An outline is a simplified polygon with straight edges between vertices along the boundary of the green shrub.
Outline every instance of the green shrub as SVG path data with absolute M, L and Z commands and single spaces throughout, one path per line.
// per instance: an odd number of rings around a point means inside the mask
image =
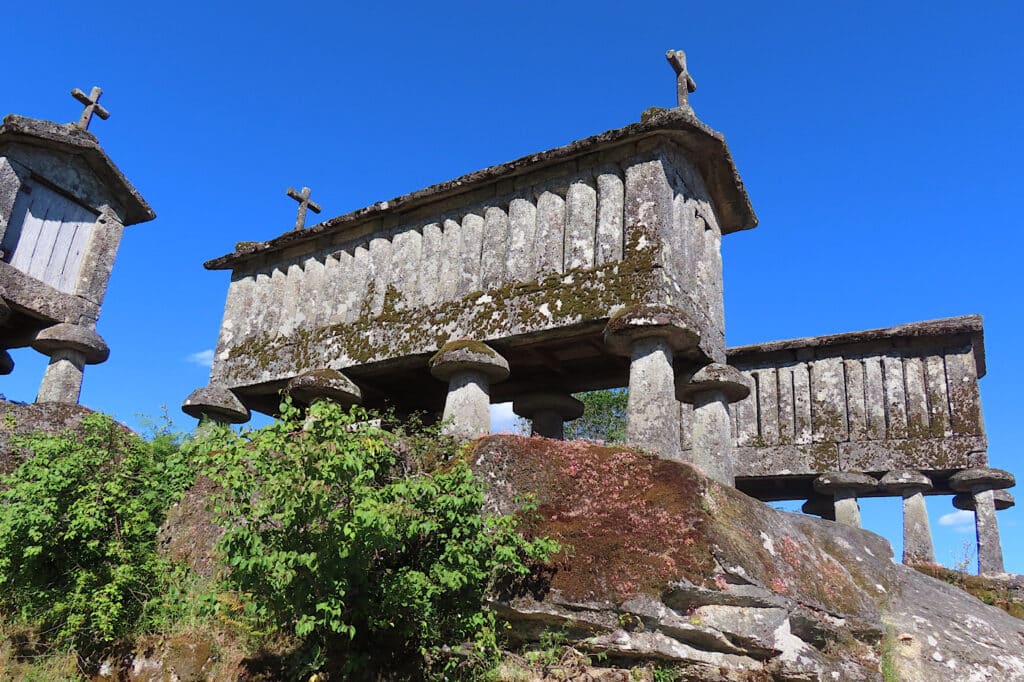
M 422 439 L 418 443 L 419 458 L 444 462 L 432 471 L 420 471 L 419 463 L 399 456 L 410 449 L 379 428 L 359 424 L 372 416 L 357 407 L 348 412 L 329 402 L 317 402 L 304 415 L 285 400 L 277 423 L 240 435 L 221 427 L 196 445 L 195 451 L 221 492 L 215 499 L 215 514 L 226 531 L 217 547 L 229 569 L 227 587 L 236 591 L 249 621 L 257 627 L 289 626 L 321 655 L 310 655 L 312 669 L 325 659 L 344 660 L 349 675 L 365 675 L 369 671 L 422 669 L 424 660 L 452 669 L 456 659 L 465 667 L 488 664 L 497 653 L 494 618 L 482 609 L 483 598 L 498 576 L 526 576 L 533 563 L 546 560 L 557 546 L 548 540 L 528 540 L 520 534 L 516 517 L 483 514 L 484 491 L 465 463 L 448 453 L 424 455 Z M 454 644 L 460 656 L 445 658 Z
M 166 511 L 192 481 L 193 475 L 174 437 L 164 432 L 148 443 L 103 414 L 85 416 L 77 433 L 37 434 L 18 438 L 15 445 L 27 448 L 33 455 L 3 480 L 0 495 L 0 609 L 9 617 L 35 626 L 55 645 L 73 645 L 85 654 L 118 639 L 138 627 L 151 599 L 160 594 L 168 568 L 156 555 L 156 533 Z

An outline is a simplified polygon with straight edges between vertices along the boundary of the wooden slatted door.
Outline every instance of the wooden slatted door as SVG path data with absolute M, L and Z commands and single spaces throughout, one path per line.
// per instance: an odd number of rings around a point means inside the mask
M 83 255 L 97 217 L 93 211 L 38 182 L 28 180 L 23 185 L 15 202 L 10 220 L 2 242 L 3 259 L 19 270 L 65 293 L 71 293 L 78 275 Z

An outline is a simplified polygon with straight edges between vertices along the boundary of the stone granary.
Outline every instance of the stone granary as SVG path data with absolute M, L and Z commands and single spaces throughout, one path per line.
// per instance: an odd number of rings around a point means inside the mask
M 723 137 L 697 119 L 687 98 L 695 88 L 681 51 L 667 54 L 677 78 L 678 108 L 646 110 L 638 123 L 477 172 L 301 229 L 310 192 L 288 193 L 301 203 L 297 228 L 267 242 L 242 242 L 233 251 L 204 265 L 233 272 L 208 386 L 197 389 L 182 405 L 188 415 L 244 423 L 253 409 L 273 414 L 282 389 L 301 403 L 321 398 L 444 416 L 452 432 L 468 438 L 489 432 L 489 403 L 510 401 L 540 436 L 561 437 L 564 421 L 581 416 L 575 392 L 629 386 L 627 439 L 665 458 L 692 461 L 714 477 L 762 499 L 807 499 L 807 510 L 857 525 L 857 496 L 889 494 L 905 499 L 908 561 L 934 561 L 922 494 L 960 494 L 960 505 L 976 508 L 985 572 L 1002 571 L 993 509 L 1013 499 L 993 491 L 1013 484 L 1008 474 L 988 469 L 976 379 L 985 373 L 980 319 L 974 317 L 728 350 L 725 345 L 721 237 L 755 227 L 757 220 Z
M 79 121 L 65 124 L 8 115 L 0 125 L 0 360 L 0 375 L 13 372 L 13 361 L 6 349 L 30 346 L 51 358 L 37 395 L 37 402 L 78 403 L 85 364 L 96 364 L 107 360 L 109 349 L 95 328 L 124 227 L 156 218 L 154 212 L 102 149 L 94 135 L 87 129 L 93 114 L 105 119 L 110 115 L 98 102 L 101 91 L 94 87 L 89 95 L 75 89 L 71 94 L 86 106 Z

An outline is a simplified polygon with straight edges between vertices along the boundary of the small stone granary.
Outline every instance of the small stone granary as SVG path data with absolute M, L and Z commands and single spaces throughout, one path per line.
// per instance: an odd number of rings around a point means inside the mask
M 723 137 L 696 118 L 687 97 L 696 88 L 681 51 L 666 55 L 677 77 L 678 108 L 645 110 L 639 122 L 304 227 L 310 192 L 288 191 L 301 205 L 295 229 L 267 242 L 245 242 L 205 267 L 233 271 L 209 384 L 192 393 L 182 407 L 190 416 L 243 423 L 252 409 L 272 413 L 283 389 L 300 403 L 322 398 L 443 416 L 454 433 L 469 438 L 489 432 L 489 403 L 510 401 L 538 435 L 561 438 L 563 423 L 582 414 L 575 392 L 629 386 L 627 439 L 662 457 L 694 462 L 710 475 L 763 500 L 807 500 L 805 511 L 859 526 L 858 496 L 894 495 L 904 498 L 906 561 L 934 561 L 923 494 L 957 494 L 953 504 L 977 511 L 980 569 L 989 574 L 1003 569 L 994 511 L 1012 504 L 1012 475 L 988 467 L 977 380 L 985 373 L 981 318 L 966 317 L 871 331 L 726 349 L 721 256 L 721 237 L 755 227 L 758 223 Z
M 38 402 L 78 403 L 85 364 L 98 364 L 108 359 L 109 349 L 95 328 L 124 227 L 154 219 L 155 213 L 104 152 L 88 127 L 93 114 L 105 119 L 110 115 L 99 103 L 100 88 L 93 88 L 89 96 L 76 88 L 71 94 L 86 106 L 78 122 L 62 124 L 10 115 L 0 125 L 0 375 L 12 372 L 14 364 L 7 349 L 29 346 L 51 358 L 37 397 Z

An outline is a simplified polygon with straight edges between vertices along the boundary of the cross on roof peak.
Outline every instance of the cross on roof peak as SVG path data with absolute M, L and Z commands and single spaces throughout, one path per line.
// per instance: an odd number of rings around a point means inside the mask
M 688 95 L 696 90 L 696 84 L 692 77 L 688 71 L 686 61 L 686 54 L 681 50 L 668 50 L 666 53 L 667 60 L 673 68 L 677 76 L 677 107 L 693 113 L 693 110 L 688 101 Z
M 311 188 L 307 187 L 303 187 L 300 193 L 293 188 L 288 187 L 286 195 L 299 202 L 299 205 L 294 230 L 300 230 L 304 228 L 307 208 L 318 214 L 321 212 L 321 206 L 310 199 Z
M 77 88 L 72 89 L 70 94 L 77 100 L 83 104 L 85 108 L 79 120 L 72 124 L 86 131 L 94 114 L 105 120 L 109 118 L 110 114 L 104 107 L 99 104 L 99 99 L 102 94 L 102 90 L 98 86 L 94 86 L 91 90 L 90 94 L 86 95 L 83 91 Z

